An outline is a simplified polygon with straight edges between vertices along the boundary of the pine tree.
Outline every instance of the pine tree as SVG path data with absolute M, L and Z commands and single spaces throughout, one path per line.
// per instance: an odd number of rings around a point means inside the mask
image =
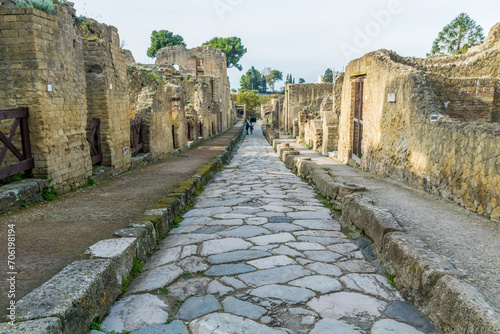
M 431 54 L 433 55 L 446 53 L 449 54 L 458 54 L 465 53 L 471 47 L 482 43 L 485 38 L 483 32 L 483 28 L 479 25 L 465 13 L 461 13 L 439 33 L 433 44 Z

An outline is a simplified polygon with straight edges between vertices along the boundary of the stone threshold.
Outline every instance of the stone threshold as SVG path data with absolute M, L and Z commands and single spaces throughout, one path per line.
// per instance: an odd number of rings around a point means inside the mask
M 74 261 L 51 279 L 18 301 L 15 306 L 16 320 L 0 324 L 0 333 L 61 334 L 85 334 L 95 319 L 104 317 L 115 300 L 122 294 L 121 287 L 123 278 L 128 276 L 132 268 L 134 258 L 144 262 L 167 234 L 176 217 L 195 196 L 195 192 L 207 184 L 229 159 L 242 138 L 243 127 L 238 135 L 229 142 L 224 152 L 213 158 L 204 166 L 199 168 L 193 176 L 173 190 L 153 208 L 147 209 L 139 220 L 130 224 L 128 228 L 116 230 L 114 234 L 117 238 L 100 241 L 90 247 L 88 251 L 91 256 L 90 260 Z
M 388 209 L 376 207 L 372 201 L 362 193 L 363 187 L 334 181 L 329 173 L 308 158 L 304 158 L 290 153 L 279 139 L 268 138 L 281 160 L 297 174 L 315 185 L 319 192 L 333 203 L 341 207 L 342 215 L 340 222 L 345 227 L 359 229 L 372 240 L 379 259 L 387 273 L 394 276 L 394 282 L 405 298 L 413 302 L 433 321 L 435 325 L 446 333 L 500 333 L 500 315 L 494 306 L 474 287 L 464 281 L 462 276 L 447 259 L 427 249 L 423 241 L 405 232 Z

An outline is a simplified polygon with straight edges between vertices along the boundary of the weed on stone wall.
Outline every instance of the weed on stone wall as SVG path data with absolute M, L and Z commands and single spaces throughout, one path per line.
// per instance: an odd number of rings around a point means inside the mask
M 53 13 L 55 9 L 54 5 L 54 1 L 50 0 L 16 0 L 16 5 L 17 7 L 26 8 L 35 8 L 43 11 L 50 14 Z M 61 1 L 57 1 L 58 5 Z
M 57 191 L 53 185 L 49 188 L 45 188 L 42 192 L 42 198 L 47 201 L 52 201 L 56 199 L 59 195 L 58 191 Z

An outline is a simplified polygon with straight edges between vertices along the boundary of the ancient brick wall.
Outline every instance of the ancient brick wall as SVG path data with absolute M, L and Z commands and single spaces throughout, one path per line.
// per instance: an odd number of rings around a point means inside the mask
M 319 107 L 324 97 L 332 94 L 333 88 L 333 83 L 323 83 L 321 84 L 287 84 L 285 90 L 285 98 L 283 108 L 283 116 L 280 120 L 283 129 L 290 132 L 293 132 L 293 120 L 298 117 L 299 113 L 305 108 L 314 104 L 316 104 L 318 108 L 316 108 L 319 113 Z
M 499 80 L 491 78 L 486 78 L 482 77 L 478 78 L 449 78 L 442 75 L 428 75 L 432 83 L 433 90 L 444 107 L 445 113 L 452 118 L 464 121 L 469 121 L 490 122 L 496 120 L 500 110 L 500 105 L 497 105 L 495 98 L 497 96 L 500 87 Z
M 102 165 L 113 167 L 114 172 L 119 172 L 129 168 L 131 159 L 130 144 L 130 132 L 128 84 L 125 54 L 121 48 L 117 28 L 100 24 L 94 21 L 92 25 L 93 34 L 92 38 L 84 37 L 83 43 L 84 51 L 85 69 L 87 85 L 87 97 L 88 119 L 100 119 L 101 141 L 103 157 Z
M 0 8 L 0 82 L 0 108 L 30 107 L 29 123 L 33 155 L 35 160 L 34 177 L 52 179 L 57 188 L 69 190 L 70 185 L 81 185 L 87 183 L 87 177 L 91 176 L 91 167 L 89 147 L 86 141 L 86 90 L 82 41 L 76 28 L 73 24 L 73 8 L 56 6 L 56 13 L 50 14 L 31 8 Z
M 345 162 L 352 158 L 353 147 L 354 113 L 359 103 L 363 102 L 363 122 L 360 161 L 360 167 L 393 178 L 456 202 L 466 208 L 488 216 L 495 220 L 500 220 L 500 165 L 497 160 L 500 153 L 500 127 L 498 123 L 465 122 L 449 117 L 439 96 L 443 96 L 436 84 L 435 76 L 447 73 L 451 87 L 445 87 L 448 92 L 476 86 L 468 84 L 467 77 L 480 77 L 486 74 L 499 74 L 498 56 L 499 44 L 491 42 L 472 52 L 470 62 L 465 62 L 464 56 L 439 56 L 439 64 L 434 58 L 423 60 L 400 57 L 389 51 L 382 50 L 368 54 L 350 63 L 347 67 L 343 84 L 339 136 L 339 159 Z M 356 97 L 355 80 L 364 77 L 363 95 Z M 457 62 L 472 64 L 467 72 L 465 65 L 453 66 Z M 497 82 L 498 75 L 483 80 Z M 487 99 L 491 100 L 491 90 Z M 445 57 L 450 64 L 444 62 Z M 483 58 L 482 62 L 475 61 Z

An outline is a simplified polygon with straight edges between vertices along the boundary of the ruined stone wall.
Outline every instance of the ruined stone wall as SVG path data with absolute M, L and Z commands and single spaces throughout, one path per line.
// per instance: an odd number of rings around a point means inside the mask
M 321 149 L 323 142 L 323 123 L 321 119 L 315 119 L 313 120 L 308 120 L 306 124 L 304 124 L 304 141 L 306 145 L 315 151 Z
M 339 120 L 341 112 L 342 96 L 342 89 L 344 78 L 344 72 L 334 81 L 333 95 L 325 98 L 322 103 L 320 112 L 323 123 L 323 135 L 322 154 L 327 156 L 329 152 L 333 152 L 338 150 L 339 126 Z
M 85 184 L 92 171 L 91 167 L 89 147 L 86 141 L 86 89 L 82 40 L 77 29 L 73 24 L 74 10 L 70 7 L 56 6 L 56 13 L 50 14 L 31 8 L 0 8 L 0 80 L 2 84 L 0 88 L 0 108 L 29 107 L 30 114 L 29 121 L 32 151 L 35 160 L 34 177 L 52 179 L 57 188 L 69 190 L 70 185 L 80 185 Z
M 500 153 L 500 126 L 496 123 L 462 122 L 446 116 L 444 108 L 433 88 L 432 75 L 442 75 L 446 69 L 449 77 L 464 78 L 466 65 L 454 66 L 441 63 L 437 65 L 434 59 L 419 60 L 402 58 L 389 51 L 380 50 L 353 61 L 347 67 L 343 84 L 339 136 L 339 159 L 346 162 L 352 157 L 354 113 L 356 102 L 353 80 L 361 76 L 365 76 L 363 97 L 363 128 L 360 163 L 361 167 L 406 183 L 452 200 L 468 209 L 488 216 L 495 220 L 500 220 L 500 165 L 497 160 Z M 498 73 L 498 57 L 494 63 L 494 69 L 488 68 L 492 63 L 491 57 L 497 57 L 499 48 L 497 42 L 490 48 L 483 46 L 482 54 L 473 53 L 471 58 L 484 59 L 481 63 L 474 60 L 466 75 L 474 77 Z M 459 63 L 457 58 L 449 56 L 450 64 Z M 395 102 L 390 102 L 389 94 L 395 94 Z M 465 64 L 463 56 L 457 56 Z M 425 62 L 427 67 L 419 66 Z
M 190 76 L 202 79 L 208 84 L 211 92 L 210 101 L 211 115 L 207 116 L 203 126 L 208 126 L 208 131 L 202 131 L 211 135 L 223 132 L 233 125 L 231 113 L 230 88 L 229 80 L 227 74 L 226 56 L 221 50 L 215 49 L 208 45 L 204 45 L 199 47 L 187 50 L 184 46 L 176 46 L 163 48 L 158 51 L 155 65 L 163 65 L 178 66 L 180 73 L 185 76 Z
M 83 44 L 84 50 L 85 69 L 87 85 L 87 97 L 88 119 L 100 119 L 101 142 L 103 157 L 102 165 L 113 167 L 114 172 L 120 172 L 129 168 L 131 160 L 130 145 L 130 132 L 128 84 L 125 54 L 121 48 L 117 28 L 96 23 L 89 20 L 87 24 L 92 23 L 92 30 L 97 38 L 84 38 Z
M 293 120 L 298 117 L 299 113 L 305 108 L 315 104 L 319 106 L 314 110 L 319 112 L 319 107 L 324 97 L 332 94 L 333 88 L 333 83 L 323 83 L 321 84 L 287 84 L 285 90 L 285 97 L 283 109 L 283 117 L 280 118 L 280 122 L 283 126 L 280 125 L 283 129 L 289 132 L 293 132 Z

